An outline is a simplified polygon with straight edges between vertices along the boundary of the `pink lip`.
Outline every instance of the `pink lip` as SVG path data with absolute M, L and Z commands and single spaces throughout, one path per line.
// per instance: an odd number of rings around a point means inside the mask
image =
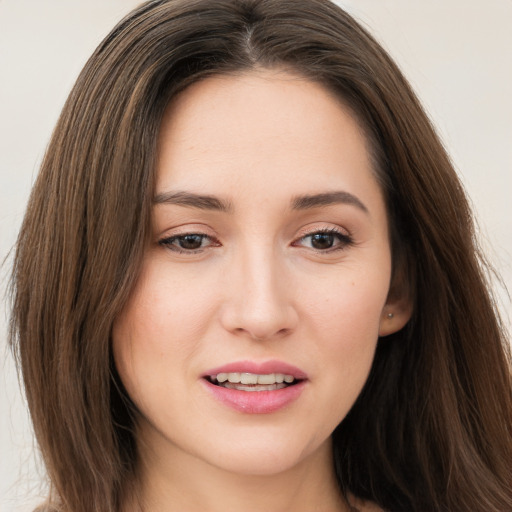
M 247 414 L 268 414 L 280 410 L 298 399 L 307 384 L 307 375 L 296 367 L 280 361 L 267 361 L 263 363 L 259 363 L 248 361 L 241 361 L 228 364 L 209 370 L 202 375 L 202 381 L 207 391 L 211 393 L 213 397 L 223 404 L 239 412 Z M 221 373 L 235 373 L 233 372 L 262 374 L 279 373 L 290 375 L 302 381 L 279 390 L 267 391 L 244 391 L 226 388 L 215 385 L 206 378 Z

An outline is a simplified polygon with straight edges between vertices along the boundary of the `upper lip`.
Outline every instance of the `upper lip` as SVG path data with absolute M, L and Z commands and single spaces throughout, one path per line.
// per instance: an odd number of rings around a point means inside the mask
M 210 369 L 203 373 L 201 377 L 208 377 L 220 374 L 221 373 L 248 373 L 261 375 L 265 375 L 275 373 L 290 375 L 298 380 L 307 379 L 307 374 L 295 366 L 278 360 L 269 360 L 264 362 L 246 361 L 240 361 L 228 363 L 218 367 Z

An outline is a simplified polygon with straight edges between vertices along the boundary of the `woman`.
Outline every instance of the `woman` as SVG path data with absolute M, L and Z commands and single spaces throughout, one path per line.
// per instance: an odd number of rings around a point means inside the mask
M 258 510 L 512 510 L 510 361 L 474 242 L 471 216 L 462 188 L 435 133 L 401 73 L 379 45 L 343 11 L 326 1 L 150 1 L 119 23 L 87 63 L 62 113 L 36 183 L 19 238 L 13 280 L 12 344 L 19 358 L 35 430 L 53 487 L 47 510 L 100 511 L 253 509 Z

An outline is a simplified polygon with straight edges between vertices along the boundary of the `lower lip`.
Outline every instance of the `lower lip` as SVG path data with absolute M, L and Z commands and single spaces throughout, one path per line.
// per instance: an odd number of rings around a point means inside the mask
M 268 391 L 244 391 L 226 388 L 213 384 L 207 380 L 203 379 L 206 389 L 219 401 L 225 405 L 239 412 L 250 414 L 268 414 L 279 410 L 287 406 L 296 400 L 304 389 L 306 384 L 305 380 L 293 385 L 278 390 Z

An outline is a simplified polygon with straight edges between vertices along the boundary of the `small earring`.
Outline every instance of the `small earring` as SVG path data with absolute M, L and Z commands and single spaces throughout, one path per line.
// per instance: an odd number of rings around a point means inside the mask
M 394 314 L 392 313 L 388 313 L 387 316 L 388 319 L 392 319 L 394 316 Z

